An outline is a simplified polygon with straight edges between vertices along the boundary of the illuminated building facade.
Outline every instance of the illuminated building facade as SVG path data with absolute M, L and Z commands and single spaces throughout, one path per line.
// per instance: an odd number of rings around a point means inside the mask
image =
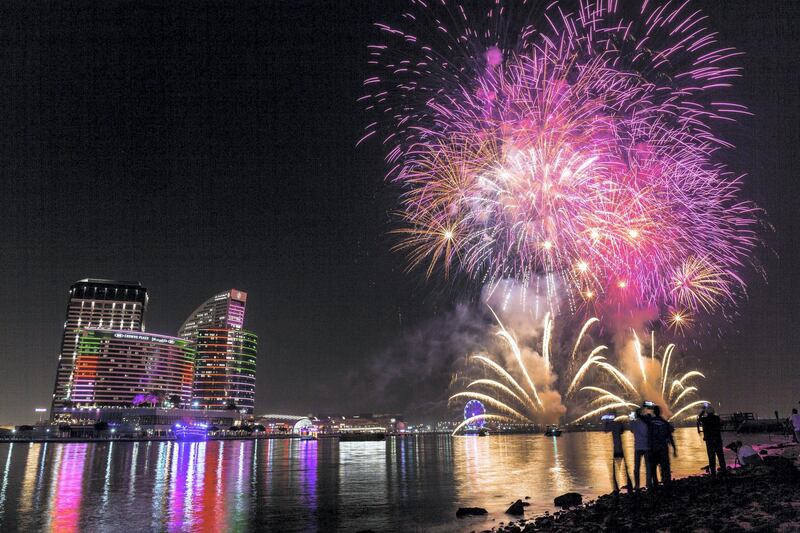
M 124 331 L 144 331 L 144 319 L 148 298 L 146 290 L 139 282 L 127 282 L 97 279 L 83 279 L 73 284 L 70 289 L 66 320 L 65 320 L 52 403 L 51 416 L 59 409 L 71 403 L 75 375 L 74 371 L 80 334 L 81 330 L 88 328 L 109 329 Z
M 179 337 L 190 340 L 194 340 L 199 330 L 205 328 L 224 328 L 239 329 L 243 327 L 244 321 L 247 293 L 236 289 L 231 289 L 210 298 L 198 307 L 185 321 L 178 332 Z
M 193 402 L 197 402 L 200 407 L 210 409 L 224 409 L 232 407 L 249 414 L 253 412 L 255 393 L 257 346 L 258 340 L 255 334 L 241 329 L 225 328 L 206 328 L 198 330 L 196 337 L 196 348 L 197 352 L 193 394 Z
M 256 335 L 243 329 L 244 324 L 247 293 L 236 289 L 231 289 L 211 297 L 198 307 L 185 321 L 178 332 L 178 337 L 195 342 L 197 354 L 196 358 L 193 403 L 204 409 L 226 409 L 233 405 L 240 411 L 252 413 L 255 399 L 256 360 L 258 339 Z
M 177 407 L 190 405 L 195 361 L 195 351 L 193 343 L 181 338 L 124 330 L 85 329 L 81 332 L 77 349 L 71 398 L 74 407 L 126 407 L 156 398 L 160 401 L 167 400 Z

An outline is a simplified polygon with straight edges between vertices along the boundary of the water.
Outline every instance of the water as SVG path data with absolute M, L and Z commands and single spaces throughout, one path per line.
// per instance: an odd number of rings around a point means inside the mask
M 424 436 L 390 439 L 385 442 L 358 442 L 277 440 L 188 443 L 153 442 L 0 444 L 0 531 L 114 532 L 153 531 L 356 531 L 363 528 L 378 531 L 469 531 L 508 520 L 503 513 L 511 501 L 531 495 L 527 515 L 551 511 L 554 496 L 574 490 L 589 498 L 610 491 L 608 467 L 612 441 L 608 433 L 567 433 L 558 438 L 530 435 L 475 437 Z M 676 430 L 679 457 L 672 462 L 676 476 L 696 474 L 707 462 L 704 445 L 693 428 Z M 458 506 L 482 506 L 491 513 L 488 519 L 455 519 Z M 627 448 L 632 448 L 631 434 L 625 434 Z

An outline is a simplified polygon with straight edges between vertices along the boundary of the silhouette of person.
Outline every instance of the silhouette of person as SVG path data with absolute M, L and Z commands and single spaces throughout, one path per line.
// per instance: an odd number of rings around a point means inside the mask
M 604 431 L 612 433 L 613 449 L 613 456 L 611 466 L 611 474 L 614 494 L 619 494 L 620 488 L 617 479 L 617 472 L 623 470 L 628 492 L 632 492 L 632 486 L 623 449 L 621 436 L 625 429 L 624 424 L 616 419 L 616 413 L 612 411 L 611 413 L 603 416 L 602 419 L 604 423 Z
M 720 473 L 725 473 L 726 469 L 721 432 L 721 420 L 719 416 L 715 414 L 714 407 L 707 404 L 698 417 L 698 423 L 702 431 L 703 436 L 706 446 L 709 464 L 709 474 L 713 476 L 716 475 L 716 463 L 718 458 L 719 462 Z
M 664 485 L 671 483 L 671 469 L 669 453 L 669 446 L 671 445 L 673 449 L 673 455 L 677 458 L 677 451 L 673 437 L 674 428 L 670 423 L 661 416 L 661 407 L 657 405 L 653 407 L 654 415 L 648 419 L 648 436 L 651 458 L 651 482 L 654 487 L 658 484 L 658 470 L 660 470 L 661 480 Z
M 650 452 L 649 443 L 649 433 L 648 420 L 650 417 L 649 413 L 645 413 L 641 407 L 635 411 L 635 417 L 629 426 L 634 436 L 634 470 L 633 468 L 635 488 L 640 489 L 640 480 L 641 464 L 643 460 L 645 464 L 645 483 L 648 488 L 652 487 Z

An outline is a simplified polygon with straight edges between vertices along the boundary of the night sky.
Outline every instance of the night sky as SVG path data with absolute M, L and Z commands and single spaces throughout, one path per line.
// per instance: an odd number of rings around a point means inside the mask
M 368 74 L 366 45 L 380 39 L 371 22 L 395 20 L 405 2 L 295 0 L 217 3 L 99 2 L 91 6 L 66 2 L 3 2 L 0 6 L 0 274 L 0 424 L 31 421 L 35 406 L 50 406 L 69 285 L 87 277 L 142 281 L 150 294 L 147 331 L 172 334 L 196 306 L 216 292 L 235 287 L 249 292 L 246 327 L 260 335 L 256 412 L 405 411 L 443 398 L 448 364 L 414 366 L 418 339 L 448 320 L 456 303 L 473 300 L 476 295 L 426 282 L 420 273 L 404 273 L 404 259 L 389 250 L 394 191 L 384 181 L 383 149 L 377 140 L 354 147 L 369 120 L 356 101 Z M 800 400 L 800 320 L 798 275 L 800 142 L 800 3 L 781 1 L 701 2 L 723 42 L 746 52 L 736 98 L 756 115 L 724 133 L 738 148 L 724 155 L 732 169 L 748 173 L 746 193 L 764 208 L 775 231 L 764 236 L 770 250 L 760 253 L 768 281 L 751 272 L 749 296 L 732 324 L 723 325 L 725 337 L 689 347 L 708 375 L 703 395 L 722 402 L 721 411 L 785 412 Z M 396 369 L 390 384 L 375 378 L 377 368 Z

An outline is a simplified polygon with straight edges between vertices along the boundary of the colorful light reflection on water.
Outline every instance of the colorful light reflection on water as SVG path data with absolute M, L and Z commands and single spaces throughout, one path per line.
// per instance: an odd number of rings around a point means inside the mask
M 551 510 L 552 497 L 572 489 L 590 496 L 608 491 L 608 459 L 611 453 L 611 437 L 602 433 L 576 433 L 554 439 L 538 435 L 471 437 L 430 436 L 389 439 L 385 442 L 356 442 L 280 440 L 243 441 L 34 444 L 0 444 L 0 531 L 176 531 L 326 531 L 371 529 L 383 531 L 431 530 L 442 531 L 485 529 L 482 522 L 455 521 L 454 512 L 458 506 L 483 506 L 499 521 L 507 518 L 502 514 L 511 500 L 531 495 L 531 514 Z M 695 473 L 706 463 L 704 445 L 692 428 L 677 431 L 680 456 L 673 467 L 679 476 Z

